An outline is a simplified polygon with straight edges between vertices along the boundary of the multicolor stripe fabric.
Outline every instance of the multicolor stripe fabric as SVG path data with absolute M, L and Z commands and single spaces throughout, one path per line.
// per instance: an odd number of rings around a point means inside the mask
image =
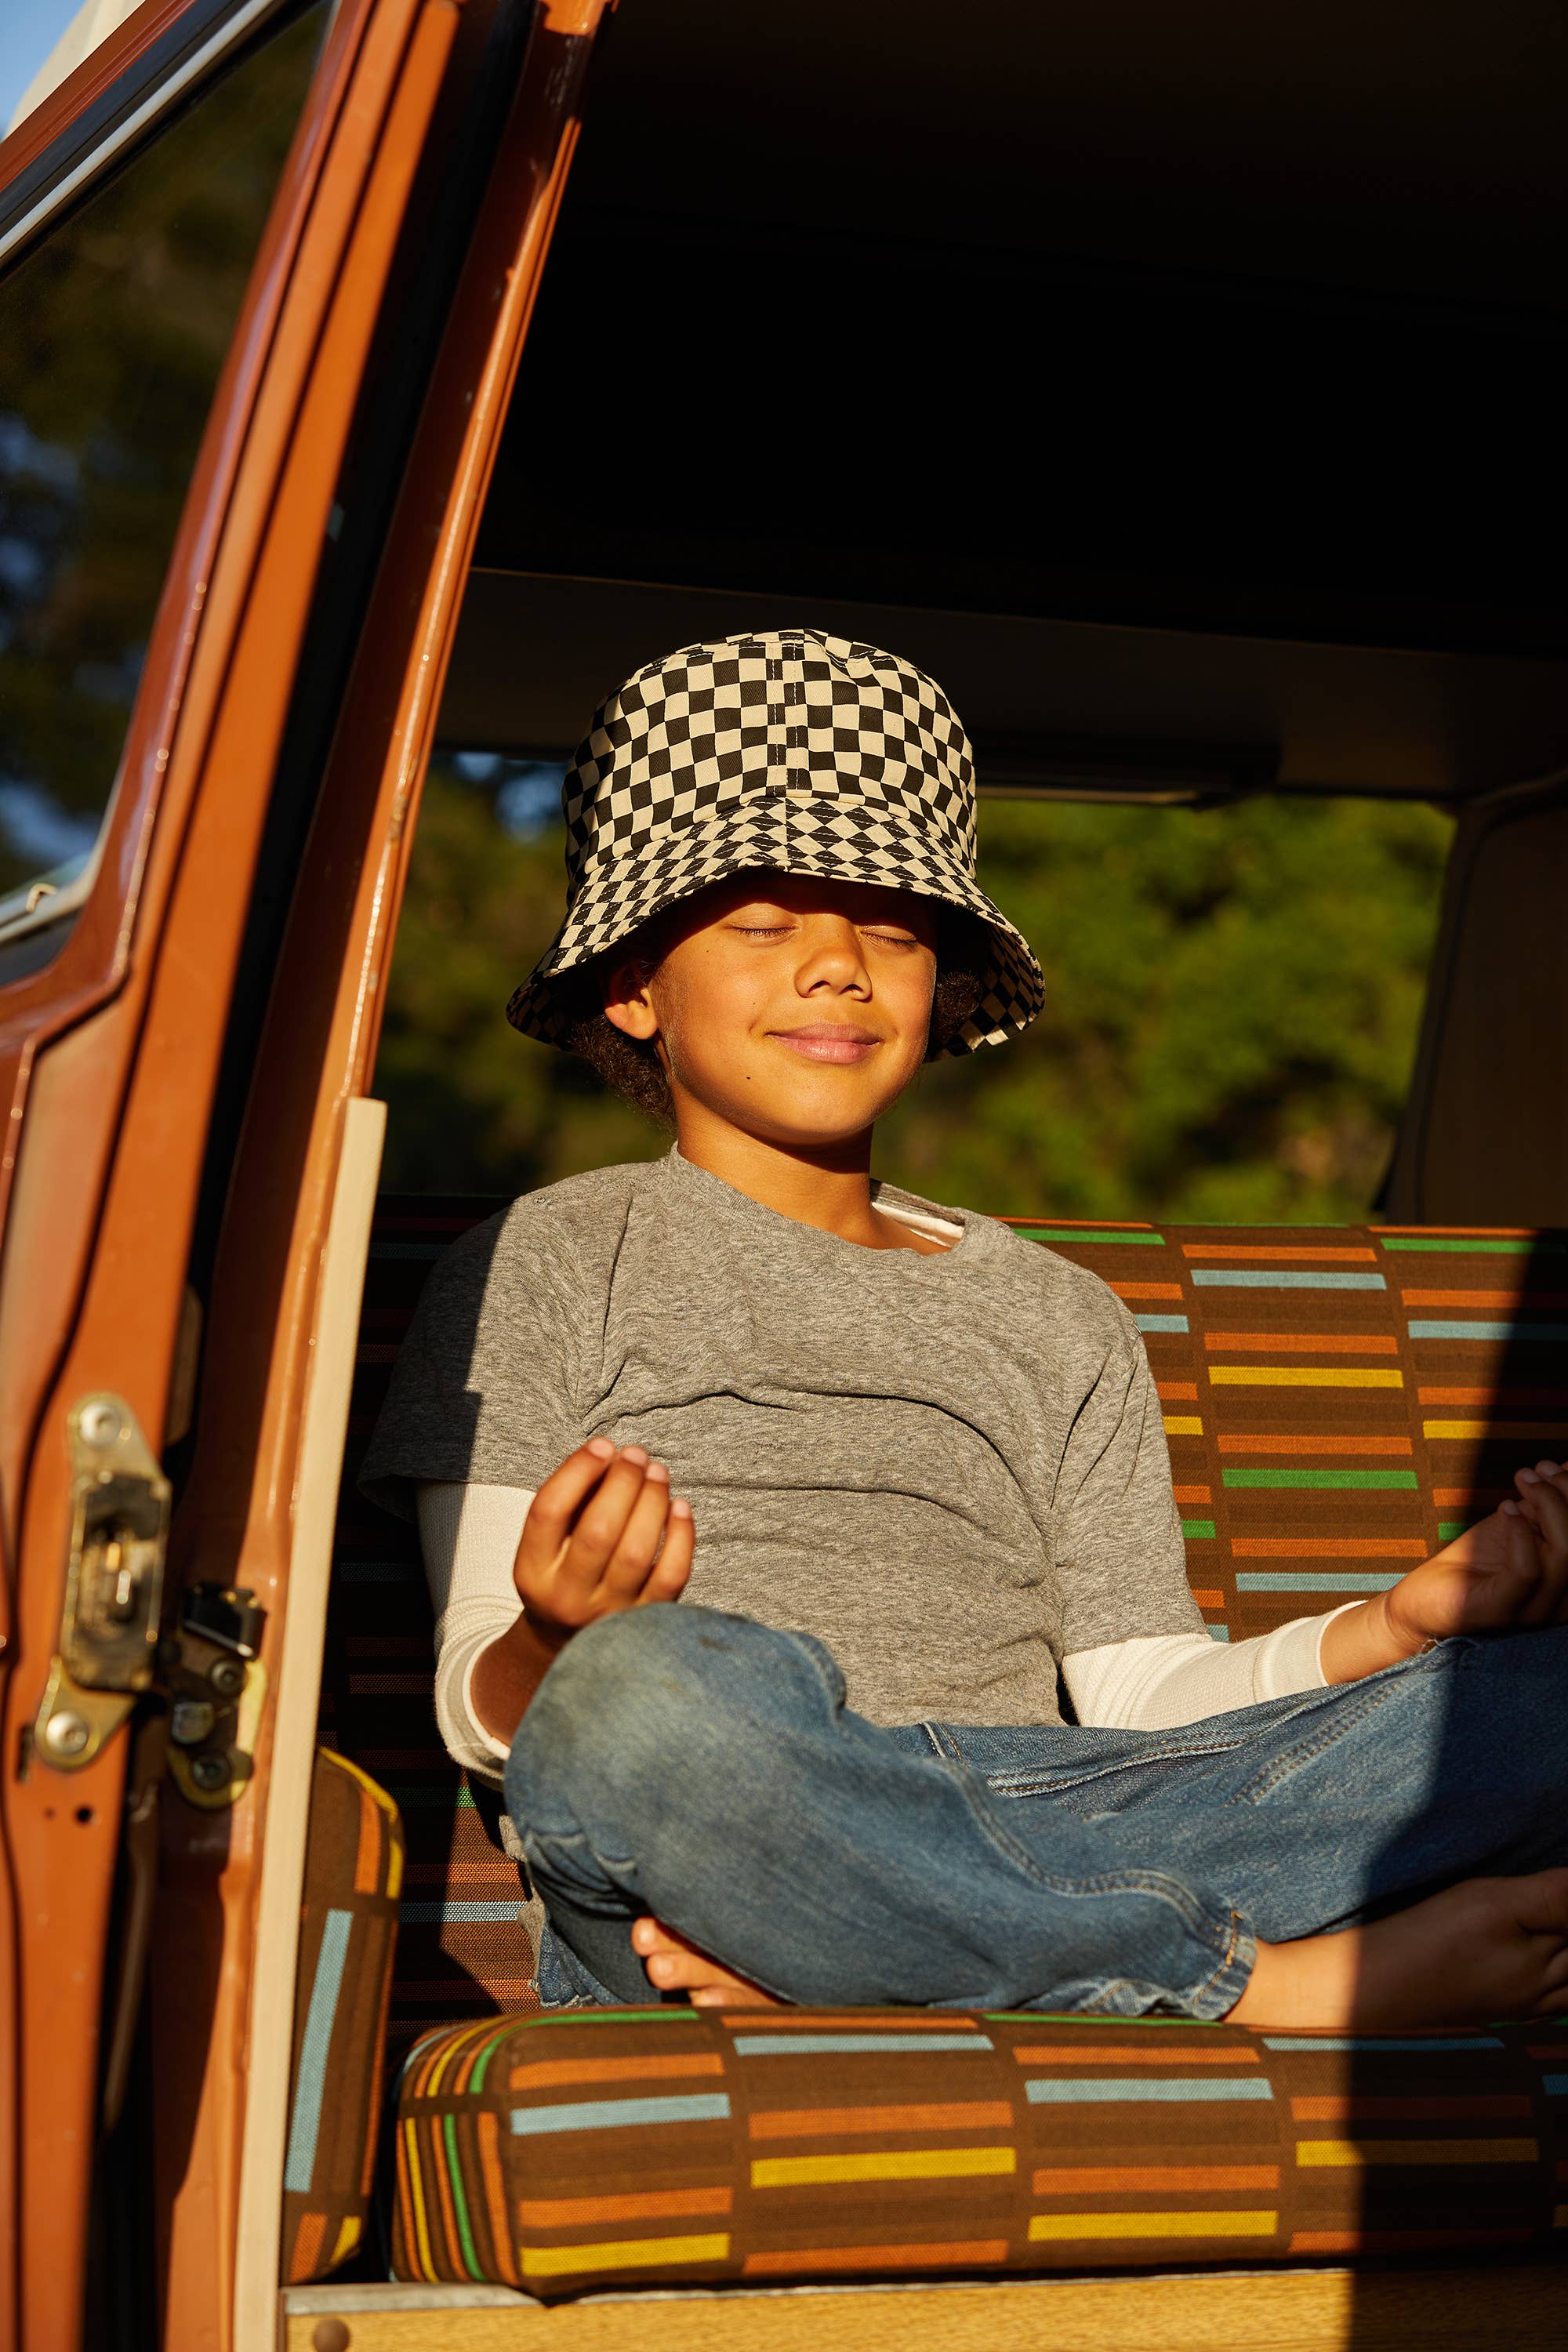
M 405 1822 L 407 1859 L 389 2032 L 395 2051 L 434 2021 L 536 2008 L 533 1958 L 540 1908 L 500 1842 L 499 1798 L 452 1763 L 438 1739 L 433 1711 L 433 1622 L 414 1528 L 366 1505 L 357 1493 L 357 1475 L 404 1331 L 431 1265 L 454 1239 L 495 1211 L 497 1202 L 422 1198 L 382 1203 L 373 1230 L 340 1504 L 334 1574 L 328 1617 L 320 1737 L 372 1772 L 395 1797 Z
M 1568 1235 L 1455 1228 L 1181 1227 L 1013 1220 L 1016 1229 L 1099 1273 L 1123 1299 L 1143 1332 L 1163 1410 L 1194 1590 L 1215 1639 L 1240 1639 L 1385 1587 L 1502 1499 L 1517 1466 L 1568 1448 Z
M 423 1199 L 384 1202 L 372 1245 L 329 1630 L 321 1736 L 394 1790 L 409 1834 L 390 2040 L 408 2059 L 394 2138 L 396 2270 L 405 2279 L 490 2280 L 547 2296 L 586 2287 L 1307 2259 L 1447 2246 L 1568 2244 L 1568 2033 L 1557 2028 L 1349 2041 L 1178 2024 L 952 2014 L 540 2011 L 532 1978 L 537 1904 L 501 1846 L 497 1800 L 447 1762 L 433 1724 L 431 1623 L 413 1531 L 363 1506 L 353 1483 L 401 1334 L 434 1259 L 497 1202 Z M 1519 1465 L 1568 1446 L 1568 1243 L 1563 1235 L 1454 1229 L 1205 1228 L 1014 1220 L 1019 1232 L 1100 1273 L 1141 1323 L 1162 1397 L 1194 1593 L 1215 1638 L 1242 1638 L 1387 1584 L 1497 1502 Z M 318 2264 L 332 2224 L 294 2248 Z
M 700 2011 L 669 2007 L 493 2021 L 432 2033 L 414 2048 L 404 2077 L 397 2126 L 394 2272 L 402 2280 L 504 2282 L 545 2297 L 594 2286 L 1140 2266 L 1554 2242 L 1565 2200 L 1555 2131 L 1568 2113 L 1568 2032 L 1542 2028 L 1411 2037 L 1260 2036 L 1233 2028 L 1012 2013 Z
M 290 2284 L 323 2277 L 349 2258 L 362 2242 L 368 2214 L 385 2065 L 386 2023 L 404 1864 L 401 1825 L 392 1799 L 348 1759 L 318 1749 L 313 1778 L 303 1894 L 284 2183 L 284 2270 Z

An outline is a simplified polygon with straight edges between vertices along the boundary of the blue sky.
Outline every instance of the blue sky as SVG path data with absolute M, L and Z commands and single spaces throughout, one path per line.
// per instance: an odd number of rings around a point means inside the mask
M 20 97 L 59 36 L 77 11 L 78 0 L 4 0 L 0 7 L 0 131 L 4 130 Z

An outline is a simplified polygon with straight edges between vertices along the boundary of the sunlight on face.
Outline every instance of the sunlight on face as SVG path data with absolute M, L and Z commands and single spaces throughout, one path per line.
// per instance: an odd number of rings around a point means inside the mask
M 659 961 L 649 973 L 634 967 L 615 976 L 605 1011 L 628 1034 L 659 1038 L 679 1115 L 684 1097 L 748 1133 L 779 1143 L 830 1143 L 859 1135 L 903 1092 L 924 1059 L 936 970 L 937 909 L 913 893 L 782 874 L 751 874 L 709 888 L 673 911 L 663 928 Z

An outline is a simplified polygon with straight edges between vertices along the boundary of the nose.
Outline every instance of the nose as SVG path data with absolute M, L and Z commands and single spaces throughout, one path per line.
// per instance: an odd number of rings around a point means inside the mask
M 795 982 L 797 992 L 805 996 L 818 992 L 865 997 L 870 994 L 870 980 L 858 931 L 847 918 L 824 912 L 810 917 L 803 925 Z

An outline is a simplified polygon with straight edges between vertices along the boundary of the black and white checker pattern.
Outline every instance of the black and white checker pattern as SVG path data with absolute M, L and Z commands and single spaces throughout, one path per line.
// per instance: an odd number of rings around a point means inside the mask
M 1003 1042 L 1026 1026 L 1043 1003 L 1044 979 L 1033 951 L 975 884 L 974 762 L 965 731 L 938 686 L 912 666 L 875 647 L 804 629 L 746 635 L 686 647 L 637 673 L 603 704 L 563 782 L 569 914 L 553 943 L 507 1007 L 514 1026 L 552 1043 L 563 1026 L 552 981 L 616 944 L 659 910 L 712 882 L 759 866 L 910 889 L 963 908 L 988 926 L 996 949 L 982 1003 L 949 1051 Z

